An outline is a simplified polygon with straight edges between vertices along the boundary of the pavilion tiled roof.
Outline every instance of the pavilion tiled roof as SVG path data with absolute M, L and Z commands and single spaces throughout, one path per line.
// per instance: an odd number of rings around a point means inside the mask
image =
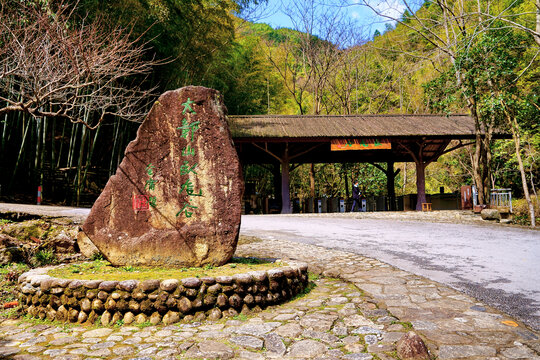
M 428 136 L 460 138 L 472 138 L 475 133 L 475 126 L 474 119 L 468 115 L 342 115 L 338 116 L 328 115 L 263 115 L 241 116 L 229 116 L 228 119 L 233 138 L 328 138 L 351 137 L 407 137 Z

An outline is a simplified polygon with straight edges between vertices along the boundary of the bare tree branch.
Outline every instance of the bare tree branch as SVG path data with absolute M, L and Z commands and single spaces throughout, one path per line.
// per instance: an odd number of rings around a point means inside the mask
M 0 16 L 2 20 L 0 27 L 0 98 L 5 104 L 0 106 L 0 114 L 15 111 L 25 112 L 35 117 L 50 116 L 66 118 L 75 123 L 81 123 L 90 128 L 95 128 L 107 116 L 115 116 L 131 121 L 142 121 L 146 113 L 148 104 L 152 99 L 152 90 L 144 90 L 140 84 L 158 62 L 142 60 L 146 44 L 141 44 L 139 39 L 132 40 L 130 31 L 118 28 L 108 29 L 98 20 L 88 24 L 83 20 L 78 23 L 73 17 L 74 8 L 61 1 L 56 7 L 12 0 L 0 0 Z M 92 114 L 88 121 L 84 114 Z

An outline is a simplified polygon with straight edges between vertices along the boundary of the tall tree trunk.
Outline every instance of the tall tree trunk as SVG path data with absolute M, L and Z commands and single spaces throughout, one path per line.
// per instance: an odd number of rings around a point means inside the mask
M 540 0 L 536 0 L 536 32 L 539 33 L 540 33 Z M 535 40 L 539 47 L 540 45 L 540 36 L 534 36 L 534 42 Z
M 482 160 L 484 157 L 484 148 L 483 150 L 484 143 L 481 132 L 481 127 L 479 118 L 475 110 L 473 116 L 475 120 L 476 133 L 475 138 L 475 149 L 474 153 L 472 157 L 472 164 L 471 162 L 473 177 L 473 181 L 477 188 L 478 196 L 478 201 L 480 205 L 484 204 L 485 195 L 484 190 L 484 184 L 482 166 Z
M 519 130 L 519 125 L 516 119 L 510 116 L 510 114 L 506 113 L 507 119 L 512 130 L 513 140 L 514 140 L 516 156 L 521 176 L 523 190 L 528 205 L 531 223 L 531 227 L 535 227 L 535 215 L 534 206 L 531 199 L 529 192 L 525 171 L 523 163 L 521 156 L 521 142 Z

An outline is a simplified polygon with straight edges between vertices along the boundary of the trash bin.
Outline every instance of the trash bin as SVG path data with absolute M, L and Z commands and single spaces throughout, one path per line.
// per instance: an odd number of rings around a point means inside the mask
M 321 197 L 321 213 L 327 213 L 328 211 L 328 198 L 323 197 L 322 199 Z
M 344 213 L 346 208 L 345 204 L 345 200 L 343 199 L 339 199 L 339 212 Z
M 306 212 L 309 213 L 314 213 L 315 211 L 315 202 L 314 198 L 311 197 L 306 199 Z

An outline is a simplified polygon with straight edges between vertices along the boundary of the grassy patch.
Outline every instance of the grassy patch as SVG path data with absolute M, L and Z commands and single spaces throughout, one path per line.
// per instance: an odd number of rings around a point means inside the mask
M 249 318 L 244 314 L 238 314 L 233 317 L 233 320 L 245 321 Z
M 36 260 L 37 260 L 39 264 L 44 265 L 55 264 L 57 261 L 56 255 L 55 255 L 53 250 L 49 249 L 45 249 L 41 250 L 38 250 L 35 254 L 34 256 Z
M 50 325 L 55 326 L 61 328 L 60 332 L 65 333 L 70 333 L 74 331 L 71 329 L 79 324 L 75 324 L 63 322 L 56 320 L 41 319 L 32 317 L 30 314 L 25 314 L 21 317 L 25 322 L 29 322 L 35 325 Z
M 152 324 L 150 321 L 147 321 L 140 323 L 134 325 L 139 328 L 144 328 L 152 326 Z
M 0 228 L 5 225 L 11 223 L 12 223 L 12 221 L 8 219 L 1 219 L 0 217 Z
M 9 265 L 0 266 L 0 319 L 13 318 L 18 316 L 19 308 L 15 308 L 3 309 L 3 304 L 17 300 L 15 293 L 18 277 L 24 272 L 28 270 L 28 266 L 25 264 L 14 263 Z
M 408 322 L 404 322 L 398 321 L 400 322 L 395 322 L 402 325 L 406 331 L 410 331 L 414 330 L 413 327 L 412 323 Z
M 56 269 L 50 271 L 49 275 L 60 278 L 90 280 L 98 279 L 107 280 L 127 280 L 131 279 L 138 280 L 157 279 L 161 280 L 174 278 L 179 279 L 191 277 L 220 276 L 226 276 L 258 270 L 266 270 L 283 265 L 280 263 L 273 263 L 259 259 L 251 258 L 233 258 L 230 263 L 217 267 L 208 265 L 203 267 L 181 268 L 141 267 L 134 266 L 114 267 L 109 262 L 102 260 L 97 260 L 90 262 L 72 264 Z

